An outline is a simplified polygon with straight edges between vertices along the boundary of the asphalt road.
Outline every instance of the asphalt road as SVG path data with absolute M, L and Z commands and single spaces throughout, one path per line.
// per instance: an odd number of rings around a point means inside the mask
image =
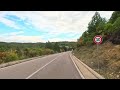
M 69 52 L 64 52 L 62 53 L 54 54 L 50 55 L 40 58 L 25 62 L 17 64 L 3 68 L 0 69 L 0 79 L 81 79 L 81 77 L 72 61 L 69 55 L 71 53 Z

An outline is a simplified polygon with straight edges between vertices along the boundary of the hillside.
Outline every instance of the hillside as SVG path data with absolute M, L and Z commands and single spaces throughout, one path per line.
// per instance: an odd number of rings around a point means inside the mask
M 120 79 L 120 11 L 114 11 L 111 16 L 109 20 L 106 20 L 104 17 L 103 19 L 97 11 L 94 16 L 93 16 L 91 21 L 89 22 L 87 30 L 86 30 L 78 40 L 77 43 L 77 47 L 73 52 L 75 55 L 77 57 L 82 61 L 99 73 L 105 77 L 105 78 Z M 103 41 L 101 45 L 99 45 L 99 50 L 97 53 L 97 45 L 94 43 L 93 38 L 97 35 L 101 35 L 103 39 Z
M 97 49 L 96 45 L 90 46 L 82 46 L 81 48 L 75 49 L 73 53 L 74 53 L 74 55 L 89 66 L 96 71 L 102 75 L 106 78 L 113 79 L 120 79 L 120 45 L 115 45 L 110 42 L 107 42 L 101 45 L 99 45 L 99 49 L 97 53 Z M 100 71 L 98 71 L 98 60 L 99 62 L 99 67 Z

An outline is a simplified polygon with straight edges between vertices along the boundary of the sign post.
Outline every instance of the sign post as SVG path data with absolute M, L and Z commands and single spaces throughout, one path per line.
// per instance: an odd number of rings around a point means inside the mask
M 94 43 L 97 44 L 97 57 L 98 55 L 98 45 L 102 43 L 102 36 L 98 35 L 96 35 L 93 39 Z M 97 60 L 98 62 L 98 73 L 99 71 L 99 59 Z

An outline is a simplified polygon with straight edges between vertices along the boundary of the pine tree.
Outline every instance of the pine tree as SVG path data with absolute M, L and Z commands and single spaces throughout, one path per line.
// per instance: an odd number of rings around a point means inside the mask
M 54 44 L 54 50 L 58 52 L 60 52 L 60 48 L 57 42 Z
M 113 24 L 117 19 L 119 16 L 120 18 L 120 11 L 114 11 L 109 21 L 109 22 Z

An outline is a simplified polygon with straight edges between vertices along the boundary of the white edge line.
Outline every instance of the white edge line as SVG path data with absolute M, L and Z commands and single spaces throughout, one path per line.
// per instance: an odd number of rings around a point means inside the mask
M 71 59 L 75 66 L 80 75 L 82 79 L 86 79 L 85 78 L 78 68 L 76 64 L 73 60 L 70 54 L 72 53 L 69 54 Z
M 43 66 L 33 73 L 29 75 L 26 79 L 28 79 L 34 75 L 46 66 L 51 63 L 59 57 L 59 56 L 55 58 L 54 59 Z
M 98 79 L 105 79 L 105 78 L 95 71 L 85 64 L 76 57 L 74 56 L 84 67 L 90 71 L 90 73 L 91 73 Z

